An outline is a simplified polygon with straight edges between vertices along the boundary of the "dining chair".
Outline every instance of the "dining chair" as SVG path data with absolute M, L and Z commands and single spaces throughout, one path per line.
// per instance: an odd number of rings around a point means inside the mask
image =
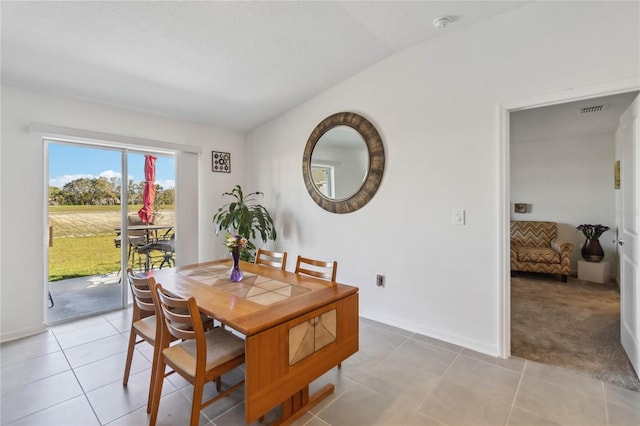
M 244 375 L 242 380 L 225 390 L 221 390 L 221 376 L 245 363 L 245 341 L 222 327 L 216 327 L 206 332 L 199 320 L 200 313 L 194 296 L 186 299 L 176 297 L 166 292 L 158 282 L 155 287 L 161 319 L 162 353 L 158 360 L 158 371 L 164 371 L 167 365 L 194 386 L 190 425 L 195 426 L 199 423 L 200 411 L 214 402 L 236 390 L 244 383 Z M 152 426 L 156 424 L 162 389 L 165 376 L 157 375 L 154 387 L 150 424 Z M 218 394 L 204 402 L 202 401 L 204 385 L 215 380 Z M 169 346 L 168 339 L 182 339 L 182 342 Z
M 329 280 L 334 283 L 336 282 L 337 266 L 337 261 L 330 262 L 317 260 L 303 257 L 298 255 L 296 264 L 295 273 L 297 274 L 301 274 Z M 339 369 L 343 368 L 341 362 L 336 365 Z
M 277 252 L 264 249 L 258 247 L 255 260 L 255 264 L 265 265 L 270 267 L 279 268 L 284 271 L 286 268 L 287 252 Z
M 156 360 L 159 352 L 156 346 L 160 341 L 160 333 L 161 329 L 157 323 L 155 296 L 152 291 L 155 281 L 153 277 L 145 278 L 136 277 L 132 272 L 132 268 L 127 268 L 127 276 L 134 301 L 132 322 L 130 330 L 129 342 L 123 380 L 123 386 L 127 386 L 135 346 L 139 343 L 146 342 L 154 347 L 151 375 L 147 408 L 147 412 L 150 412 L 152 397 L 153 386 L 155 379 L 157 368 L 157 364 Z
M 335 283 L 336 281 L 337 265 L 337 261 L 330 262 L 317 260 L 298 256 L 296 264 L 295 273 L 311 276 L 328 280 Z
M 167 346 L 176 338 L 170 338 L 165 341 L 160 340 L 161 326 L 158 321 L 158 304 L 154 291 L 155 279 L 151 277 L 138 277 L 134 275 L 132 269 L 128 267 L 127 275 L 134 301 L 133 306 L 133 314 L 123 381 L 123 386 L 127 386 L 135 346 L 140 343 L 147 342 L 153 347 L 152 367 L 147 406 L 147 413 L 151 411 L 152 394 L 157 375 L 164 376 L 158 372 L 165 372 L 157 369 L 158 359 L 164 342 Z M 208 330 L 213 328 L 213 320 L 203 315 L 199 318 L 204 328 Z

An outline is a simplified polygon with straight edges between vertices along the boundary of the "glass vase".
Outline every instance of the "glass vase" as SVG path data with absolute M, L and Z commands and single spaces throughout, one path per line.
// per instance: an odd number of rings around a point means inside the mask
M 231 253 L 232 254 L 233 264 L 230 274 L 230 280 L 233 282 L 239 282 L 243 279 L 243 274 L 240 268 L 240 263 L 239 265 L 240 257 L 240 251 L 236 248 L 234 248 Z

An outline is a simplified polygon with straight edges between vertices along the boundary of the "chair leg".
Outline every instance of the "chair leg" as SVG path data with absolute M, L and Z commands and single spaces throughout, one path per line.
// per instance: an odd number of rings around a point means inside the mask
M 157 371 L 163 374 L 156 374 L 152 400 L 151 411 L 151 416 L 149 426 L 155 426 L 156 424 L 159 405 L 162 390 L 164 379 L 164 373 L 166 366 L 164 359 L 162 355 L 160 355 L 157 365 Z
M 563 275 L 561 276 L 562 282 L 567 283 L 568 281 L 568 275 Z
M 127 386 L 132 362 L 133 353 L 136 342 L 136 334 L 133 327 L 131 327 L 130 334 L 129 342 L 126 361 L 124 374 L 123 381 L 123 386 Z
M 198 426 L 203 394 L 204 380 L 203 378 L 197 377 L 194 386 L 194 390 L 193 395 L 191 417 L 190 426 Z
M 49 293 L 49 299 L 50 303 L 49 308 L 53 308 L 54 306 L 54 301 L 50 292 Z
M 135 262 L 133 255 L 134 257 L 133 247 L 130 243 L 129 247 L 128 256 L 128 260 L 133 270 L 134 266 L 134 262 Z
M 150 413 L 153 400 L 153 393 L 156 380 L 158 380 L 158 374 L 162 380 L 164 379 L 164 372 L 158 373 L 158 367 L 159 359 L 162 355 L 159 347 L 157 342 L 152 346 L 154 346 L 152 366 L 150 382 L 149 389 L 148 401 L 147 406 L 147 413 Z

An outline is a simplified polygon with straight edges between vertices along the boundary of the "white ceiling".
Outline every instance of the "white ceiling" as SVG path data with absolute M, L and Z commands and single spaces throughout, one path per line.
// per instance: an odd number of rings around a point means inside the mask
M 421 42 L 439 37 L 523 5 L 527 1 L 273 1 L 245 2 L 129 1 L 25 2 L 1 1 L 0 6 L 2 30 L 2 83 L 35 89 L 233 129 L 248 130 L 278 115 L 401 50 Z M 434 29 L 431 22 L 442 15 L 453 17 L 447 30 Z
M 511 143 L 557 140 L 572 137 L 577 137 L 591 135 L 612 135 L 618 127 L 620 116 L 627 108 L 639 92 L 631 92 L 622 94 L 602 97 L 514 112 L 510 114 Z M 603 106 L 602 111 L 581 113 L 582 108 Z

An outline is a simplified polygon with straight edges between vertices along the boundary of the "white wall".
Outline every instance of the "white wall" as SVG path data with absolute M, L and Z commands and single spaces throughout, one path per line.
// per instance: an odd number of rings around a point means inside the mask
M 511 220 L 540 220 L 558 222 L 558 239 L 573 243 L 575 247 L 571 257 L 571 268 L 574 273 L 577 269 L 577 260 L 582 259 L 581 250 L 585 237 L 575 229 L 578 225 L 586 223 L 607 225 L 612 229 L 599 238 L 607 259 L 613 266 L 617 261 L 615 248 L 612 242 L 615 235 L 615 191 L 613 181 L 613 168 L 615 152 L 614 135 L 595 135 L 557 140 L 534 141 L 511 144 Z M 514 213 L 513 203 L 530 203 L 530 213 Z
M 221 238 L 216 239 L 211 217 L 221 203 L 221 193 L 231 189 L 234 184 L 244 182 L 244 135 L 236 132 L 226 131 L 183 121 L 170 119 L 2 85 L 1 196 L 2 215 L 0 224 L 1 246 L 0 272 L 1 336 L 3 341 L 42 331 L 46 304 L 45 281 L 45 255 L 46 239 L 43 204 L 45 189 L 43 144 L 40 135 L 28 131 L 29 122 L 37 122 L 60 126 L 202 147 L 202 153 L 198 161 L 198 208 L 199 224 L 191 229 L 198 235 L 182 235 L 177 238 L 199 238 L 199 260 L 207 260 L 224 256 L 226 251 Z M 211 173 L 211 150 L 232 152 L 232 174 Z
M 360 286 L 360 313 L 364 316 L 448 341 L 490 354 L 499 354 L 499 180 L 499 104 L 640 76 L 638 3 L 562 2 L 536 2 L 495 18 L 414 47 L 385 60 L 250 133 L 247 139 L 247 181 L 266 193 L 265 205 L 275 213 L 279 235 L 276 247 L 287 250 L 291 260 L 299 254 L 338 262 L 338 281 Z M 364 115 L 376 126 L 386 147 L 386 169 L 382 184 L 372 201 L 359 211 L 343 215 L 331 214 L 317 207 L 305 190 L 300 166 L 306 140 L 318 122 L 337 111 L 352 111 Z M 452 209 L 466 209 L 466 226 L 452 226 Z M 375 274 L 386 275 L 386 287 L 375 286 Z

